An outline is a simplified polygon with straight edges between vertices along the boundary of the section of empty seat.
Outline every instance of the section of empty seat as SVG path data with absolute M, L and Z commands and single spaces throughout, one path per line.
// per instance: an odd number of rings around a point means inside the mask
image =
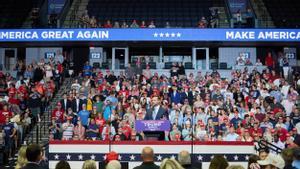
M 267 8 L 273 20 L 276 27 L 281 28 L 299 28 L 300 26 L 300 5 L 299 0 L 263 0 L 265 5 Z

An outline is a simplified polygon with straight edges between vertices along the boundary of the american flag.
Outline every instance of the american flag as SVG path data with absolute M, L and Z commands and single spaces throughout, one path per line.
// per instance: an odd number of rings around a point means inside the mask
M 236 142 L 196 142 L 192 147 L 190 142 L 162 142 L 158 141 L 144 142 L 117 142 L 111 143 L 99 141 L 52 141 L 49 145 L 49 167 L 54 169 L 56 163 L 61 160 L 65 160 L 69 162 L 72 169 L 80 169 L 85 160 L 94 160 L 98 162 L 102 162 L 106 160 L 106 155 L 110 150 L 119 153 L 119 161 L 128 163 L 129 169 L 141 164 L 142 161 L 141 156 L 142 147 L 149 146 L 154 149 L 155 157 L 155 161 L 158 165 L 164 158 L 177 158 L 178 153 L 182 150 L 193 151 L 192 155 L 193 161 L 202 163 L 203 168 L 207 168 L 212 158 L 218 154 L 222 155 L 231 163 L 240 164 L 246 166 L 249 156 L 254 153 L 254 147 L 252 143 Z

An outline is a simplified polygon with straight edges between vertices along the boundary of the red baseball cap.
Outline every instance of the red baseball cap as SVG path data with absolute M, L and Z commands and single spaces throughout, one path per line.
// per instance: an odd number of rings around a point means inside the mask
M 106 154 L 106 161 L 108 162 L 114 160 L 118 160 L 118 154 L 114 151 L 109 152 L 111 153 Z

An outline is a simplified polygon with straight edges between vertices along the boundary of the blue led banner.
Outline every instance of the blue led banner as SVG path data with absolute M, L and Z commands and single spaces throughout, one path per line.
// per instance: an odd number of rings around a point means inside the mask
M 12 29 L 0 29 L 0 42 L 23 42 L 62 41 L 234 41 L 238 42 L 257 41 L 257 42 L 272 41 L 300 42 L 300 29 Z

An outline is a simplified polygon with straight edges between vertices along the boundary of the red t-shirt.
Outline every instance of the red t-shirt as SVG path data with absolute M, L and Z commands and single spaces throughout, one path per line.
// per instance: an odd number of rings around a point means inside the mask
M 97 117 L 95 119 L 96 124 L 99 126 L 99 132 L 102 133 L 105 123 L 106 122 L 104 118 L 101 119 Z
M 9 87 L 11 88 L 8 88 L 8 95 L 13 97 L 13 95 L 14 97 L 17 91 L 17 89 L 13 87 Z
M 129 125 L 130 124 L 126 124 L 126 125 L 122 127 L 123 134 L 125 135 L 126 139 L 129 139 L 131 133 L 131 129 Z
M 260 128 L 256 129 L 254 128 L 250 128 L 249 131 L 250 135 L 253 137 L 254 134 L 262 135 L 263 133 L 262 129 Z
M 268 55 L 265 60 L 265 65 L 268 66 L 273 66 L 273 62 L 274 62 L 272 57 L 268 57 Z
M 64 119 L 64 112 L 61 108 L 61 110 L 55 109 L 54 111 L 53 109 L 52 116 L 52 117 L 56 117 L 56 118 L 61 120 L 62 122 Z
M 285 142 L 287 138 L 287 136 L 286 136 L 288 132 L 286 129 L 282 128 L 281 129 L 277 131 L 277 133 L 279 137 L 279 139 L 283 142 Z
M 1 110 L 0 113 L 0 124 L 4 124 L 7 117 L 10 118 L 13 116 L 13 113 L 9 111 L 7 111 Z

